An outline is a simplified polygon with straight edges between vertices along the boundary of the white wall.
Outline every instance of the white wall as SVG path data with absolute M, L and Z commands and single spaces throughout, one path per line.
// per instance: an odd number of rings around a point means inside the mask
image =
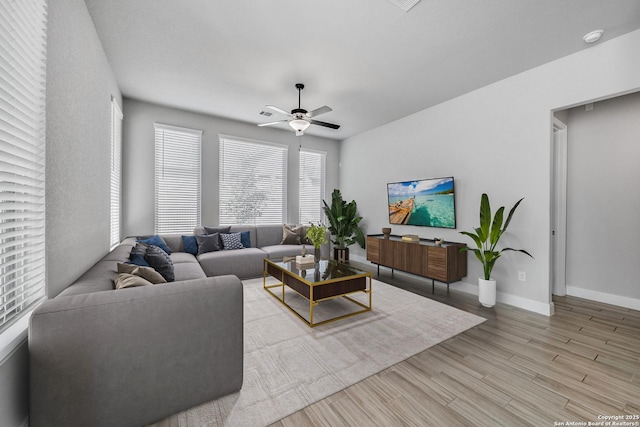
M 83 0 L 50 0 L 48 6 L 48 22 L 46 144 L 46 219 L 47 293 L 50 298 L 56 295 L 109 250 L 110 160 L 110 98 L 113 94 L 120 103 L 121 96 L 85 4 Z M 0 426 L 26 425 L 28 414 L 29 366 L 27 340 L 0 362 Z
M 46 223 L 47 284 L 49 298 L 57 294 L 108 252 L 110 245 L 110 181 L 111 95 L 115 96 L 118 103 L 122 105 L 121 95 L 84 1 L 80 0 L 51 0 L 49 4 L 47 75 Z
M 532 253 L 535 261 L 521 254 L 508 253 L 497 263 L 493 274 L 498 282 L 498 300 L 550 315 L 553 310 L 549 287 L 550 261 L 550 211 L 551 111 L 619 93 L 634 91 L 640 86 L 640 30 L 501 81 L 344 141 L 341 146 L 341 188 L 346 199 L 356 198 L 368 233 L 379 233 L 381 227 L 388 226 L 386 203 L 386 182 L 453 175 L 455 179 L 458 230 L 435 229 L 406 226 L 392 226 L 395 234 L 415 233 L 423 237 L 443 237 L 448 240 L 471 243 L 457 232 L 477 227 L 480 195 L 487 191 L 494 206 L 506 205 L 508 210 L 521 196 L 525 198 L 502 241 L 502 245 L 526 249 Z M 481 268 L 475 257 L 470 254 L 468 275 L 463 282 L 452 286 L 477 293 L 477 278 L 481 276 Z M 526 272 L 527 282 L 518 282 L 518 271 Z
M 288 178 L 288 223 L 298 223 L 298 199 L 299 147 L 301 143 L 304 148 L 326 151 L 326 191 L 329 198 L 332 189 L 338 187 L 339 143 L 334 140 L 306 135 L 297 138 L 291 131 L 268 127 L 259 127 L 255 125 L 171 108 L 125 98 L 124 102 L 123 141 L 123 236 L 149 234 L 154 232 L 154 122 L 196 129 L 203 130 L 202 159 L 202 225 L 218 225 L 219 134 L 234 136 L 289 145 Z
M 640 241 L 640 192 L 637 187 L 640 180 L 640 92 L 595 103 L 592 110 L 586 111 L 583 106 L 568 110 L 568 174 L 567 197 L 567 294 L 600 300 L 640 310 L 640 288 L 637 283 L 640 272 L 637 248 Z

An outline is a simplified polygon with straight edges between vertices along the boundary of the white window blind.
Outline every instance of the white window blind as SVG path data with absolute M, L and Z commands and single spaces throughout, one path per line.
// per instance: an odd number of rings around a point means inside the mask
M 200 226 L 201 210 L 201 151 L 202 131 L 155 123 L 155 233 L 191 233 L 195 227 Z
M 3 0 L 0 4 L 0 330 L 4 331 L 28 308 L 44 297 L 45 291 L 45 104 L 46 74 L 46 0 Z
M 323 217 L 322 200 L 325 199 L 325 173 L 326 153 L 322 152 L 305 149 L 300 149 L 299 188 L 299 212 L 301 224 L 318 223 L 323 222 Z
M 286 223 L 287 203 L 287 168 L 288 146 L 279 144 L 249 140 L 234 137 L 219 135 L 219 158 L 219 224 L 269 224 Z
M 121 157 L 122 135 L 122 125 L 123 115 L 120 108 L 112 96 L 111 105 L 111 197 L 110 222 L 110 244 L 112 248 L 120 242 L 120 220 L 121 180 Z

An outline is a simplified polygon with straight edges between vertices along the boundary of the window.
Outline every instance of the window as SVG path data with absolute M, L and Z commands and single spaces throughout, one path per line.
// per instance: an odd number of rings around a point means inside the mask
M 45 295 L 45 123 L 46 55 L 46 2 L 42 0 L 10 0 L 0 2 L 0 133 L 0 331 L 13 333 L 14 328 L 9 327 L 20 318 L 27 319 L 22 315 Z
M 323 217 L 322 200 L 325 199 L 325 173 L 326 153 L 322 152 L 305 149 L 300 149 L 299 200 L 300 224 L 319 223 L 323 221 Z
M 120 222 L 121 178 L 121 154 L 122 132 L 122 125 L 123 115 L 116 101 L 112 95 L 111 106 L 111 198 L 110 221 L 110 244 L 112 248 L 120 242 Z
M 155 123 L 155 233 L 191 233 L 195 227 L 200 226 L 201 210 L 201 149 L 202 131 Z
M 287 168 L 288 146 L 277 144 L 243 139 L 220 135 L 219 157 L 220 161 L 219 182 L 219 224 L 278 224 L 286 223 L 287 195 Z

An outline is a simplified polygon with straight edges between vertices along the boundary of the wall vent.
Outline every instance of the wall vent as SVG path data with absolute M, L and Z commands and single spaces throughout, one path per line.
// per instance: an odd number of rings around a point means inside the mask
M 270 117 L 274 114 L 272 113 L 267 111 L 261 110 L 263 111 L 260 111 L 259 115 L 266 116 L 266 117 Z
M 388 0 L 406 12 L 408 11 L 420 1 L 421 0 Z

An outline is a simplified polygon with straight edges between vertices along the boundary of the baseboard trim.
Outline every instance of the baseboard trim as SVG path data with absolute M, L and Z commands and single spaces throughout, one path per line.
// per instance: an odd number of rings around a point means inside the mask
M 640 310 L 640 299 L 617 295 L 571 286 L 567 286 L 566 289 L 567 295 L 586 299 L 636 310 Z
M 521 297 L 515 295 L 502 292 L 497 292 L 496 299 L 499 302 L 547 316 L 552 316 L 554 313 L 554 304 L 550 303 L 548 304 Z M 461 282 L 457 282 L 450 285 L 451 287 L 469 294 L 478 295 L 478 285 L 463 281 L 462 281 Z
M 530 311 L 547 316 L 552 316 L 554 313 L 554 303 L 544 303 L 502 292 L 498 292 L 496 298 L 497 301 L 503 303 Z M 477 283 L 473 284 L 465 281 L 450 283 L 450 288 L 474 295 L 478 296 L 478 288 Z M 430 279 L 425 278 L 396 270 L 394 274 L 402 275 L 416 279 L 423 279 L 430 282 Z M 350 257 L 355 261 L 366 263 L 370 263 L 363 257 L 355 254 Z

